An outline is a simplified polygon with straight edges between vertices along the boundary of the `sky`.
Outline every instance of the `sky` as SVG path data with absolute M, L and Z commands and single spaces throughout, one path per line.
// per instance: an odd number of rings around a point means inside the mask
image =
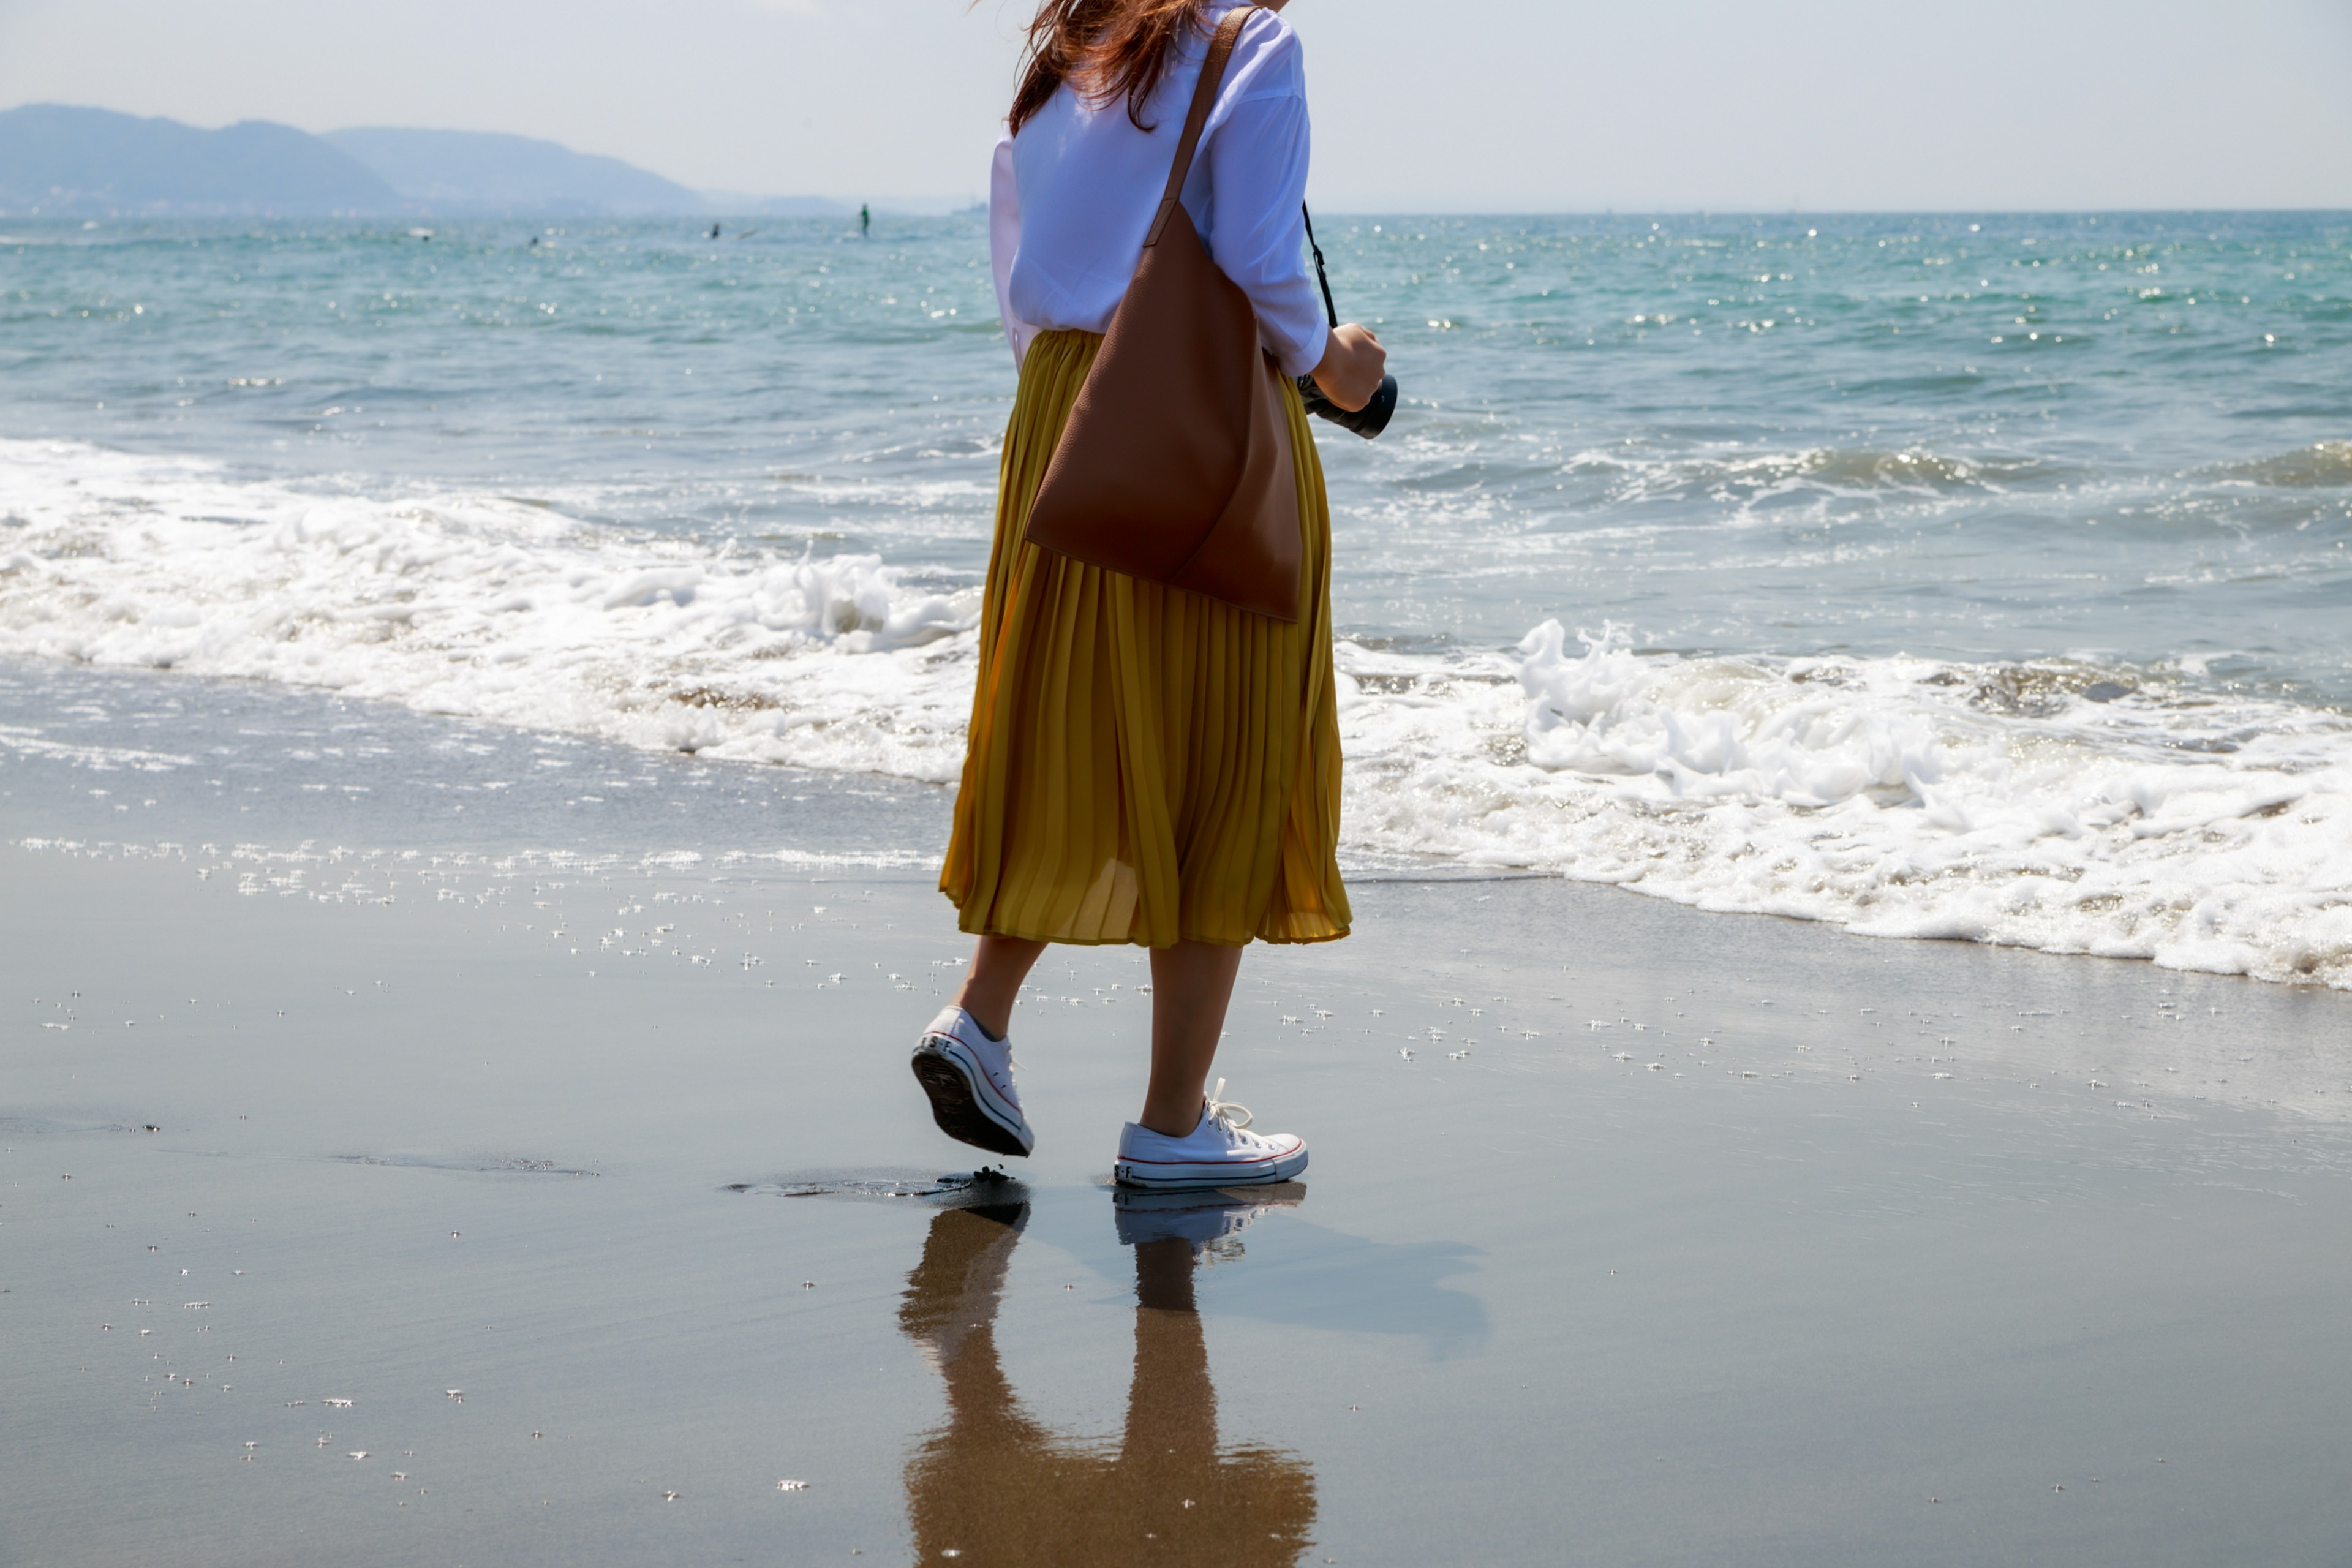
M 1295 0 L 1286 14 L 1305 40 L 1315 142 L 1312 198 L 1332 211 L 1988 210 L 2352 206 L 2352 0 Z M 208 125 L 266 118 L 315 131 L 385 124 L 519 132 L 620 157 L 698 189 L 862 199 L 980 197 L 1031 0 L 0 0 L 0 108 L 39 101 L 87 104 Z

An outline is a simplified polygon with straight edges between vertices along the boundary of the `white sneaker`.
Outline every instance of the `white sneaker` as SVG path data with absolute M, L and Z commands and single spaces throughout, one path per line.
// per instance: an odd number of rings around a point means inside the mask
M 1221 1100 L 1226 1080 L 1220 1079 L 1197 1127 L 1183 1138 L 1171 1138 L 1129 1121 L 1123 1127 L 1114 1173 L 1115 1183 L 1126 1186 L 1169 1190 L 1266 1184 L 1291 1180 L 1306 1168 L 1308 1155 L 1303 1139 L 1292 1134 L 1262 1135 L 1247 1131 L 1253 1119 L 1247 1109 Z
M 948 1136 L 998 1154 L 1025 1156 L 1034 1149 L 1034 1135 L 1024 1117 L 1014 1083 L 1009 1040 L 992 1040 L 971 1016 L 958 1006 L 944 1009 L 921 1036 L 911 1058 L 912 1071 L 929 1098 L 936 1123 Z

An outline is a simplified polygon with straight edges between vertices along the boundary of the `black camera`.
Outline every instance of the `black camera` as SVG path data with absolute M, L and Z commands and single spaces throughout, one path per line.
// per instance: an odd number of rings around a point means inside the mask
M 1300 375 L 1296 381 L 1307 412 L 1339 425 L 1366 439 L 1375 438 L 1385 429 L 1394 413 L 1399 400 L 1399 386 L 1394 375 L 1384 375 L 1371 399 L 1361 409 L 1351 411 L 1341 408 L 1325 395 L 1311 375 Z M 1312 233 L 1311 217 L 1302 205 L 1302 214 L 1331 329 L 1340 325 L 1325 269 L 1324 258 Z
M 1321 390 L 1311 375 L 1301 375 L 1296 380 L 1307 412 L 1330 421 L 1367 439 L 1375 438 L 1384 430 L 1396 408 L 1399 396 L 1399 384 L 1393 375 L 1384 375 L 1371 400 L 1359 410 L 1349 411 L 1333 403 Z

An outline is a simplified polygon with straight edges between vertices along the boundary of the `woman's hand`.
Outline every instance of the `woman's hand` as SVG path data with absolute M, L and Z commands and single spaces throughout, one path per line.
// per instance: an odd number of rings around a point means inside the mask
M 1327 397 L 1341 409 L 1352 412 L 1364 408 L 1377 392 L 1385 372 L 1386 353 L 1374 333 L 1360 324 L 1347 323 L 1331 330 L 1323 359 L 1311 371 L 1312 377 Z

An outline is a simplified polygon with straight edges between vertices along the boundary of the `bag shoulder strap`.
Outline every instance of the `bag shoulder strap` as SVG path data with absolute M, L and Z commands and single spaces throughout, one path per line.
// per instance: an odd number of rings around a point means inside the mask
M 1228 62 L 1244 26 L 1259 7 L 1246 4 L 1229 12 L 1213 35 L 1158 212 L 1143 243 L 1148 249 L 1157 243 L 1178 201 L 1208 117 L 1215 102 Z

